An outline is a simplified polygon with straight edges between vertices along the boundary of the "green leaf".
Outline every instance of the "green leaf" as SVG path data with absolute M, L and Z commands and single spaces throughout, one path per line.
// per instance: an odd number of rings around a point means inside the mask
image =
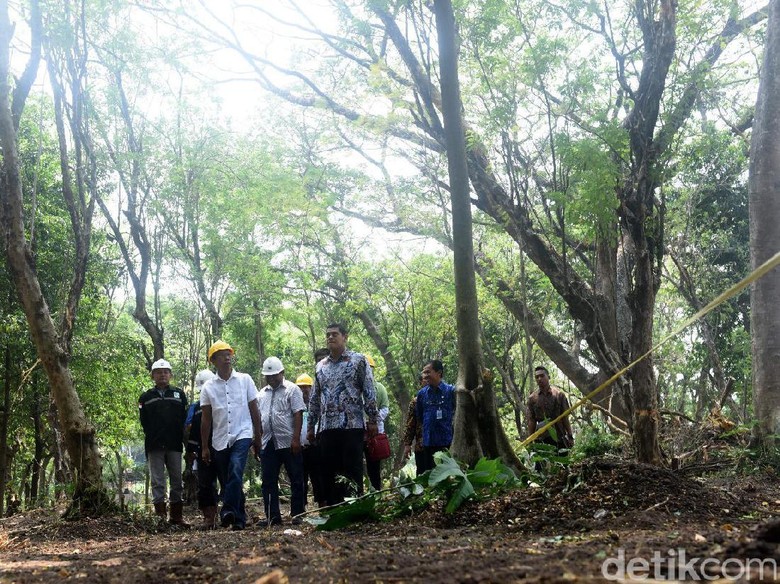
M 380 515 L 376 512 L 376 505 L 379 495 L 378 493 L 372 493 L 361 498 L 355 499 L 323 512 L 328 517 L 324 522 L 318 525 L 316 529 L 327 531 L 339 529 L 356 522 L 370 520 L 376 520 L 380 519 Z
M 461 506 L 464 501 L 475 495 L 475 491 L 470 481 L 464 476 L 463 477 L 458 488 L 452 495 L 449 500 L 445 509 L 446 514 L 451 514 Z
M 465 475 L 455 459 L 454 459 L 445 453 L 436 453 L 437 461 L 437 466 L 430 471 L 430 476 L 428 480 L 429 486 L 434 486 L 450 478 L 457 477 L 461 477 L 465 479 Z M 440 454 L 444 455 L 439 457 Z

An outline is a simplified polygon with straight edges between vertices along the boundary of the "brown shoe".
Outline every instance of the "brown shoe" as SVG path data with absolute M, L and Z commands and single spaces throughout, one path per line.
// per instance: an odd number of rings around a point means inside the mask
M 169 522 L 174 525 L 184 528 L 190 528 L 189 524 L 185 523 L 183 519 L 183 502 L 179 501 L 180 502 L 172 502 L 170 506 L 170 518 Z
M 212 530 L 216 529 L 217 523 L 216 521 L 218 508 L 215 505 L 210 507 L 206 507 L 202 509 L 203 517 L 203 530 Z

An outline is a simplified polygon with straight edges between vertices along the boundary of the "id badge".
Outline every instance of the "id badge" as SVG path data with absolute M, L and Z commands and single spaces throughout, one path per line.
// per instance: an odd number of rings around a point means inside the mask
M 441 408 L 440 408 L 436 410 L 436 418 L 437 420 L 441 420 L 443 417 L 443 412 Z

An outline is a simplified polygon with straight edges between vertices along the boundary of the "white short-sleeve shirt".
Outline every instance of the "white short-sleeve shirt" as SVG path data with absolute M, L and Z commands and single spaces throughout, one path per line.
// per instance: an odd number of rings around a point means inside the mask
M 212 412 L 212 444 L 214 449 L 218 451 L 231 447 L 238 439 L 253 438 L 253 426 L 248 404 L 257 399 L 257 389 L 250 375 L 234 371 L 227 381 L 218 376 L 206 383 L 201 390 L 200 401 L 202 406 L 211 406 Z

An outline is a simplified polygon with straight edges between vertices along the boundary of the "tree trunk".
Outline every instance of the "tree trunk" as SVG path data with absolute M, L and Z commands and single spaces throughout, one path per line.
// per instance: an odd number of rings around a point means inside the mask
M 390 349 L 389 344 L 386 339 L 382 334 L 376 324 L 366 310 L 360 310 L 356 314 L 363 324 L 369 336 L 384 360 L 388 378 L 390 382 L 390 390 L 394 397 L 402 414 L 407 411 L 410 400 L 410 394 L 402 375 L 399 365 Z
M 777 138 L 780 133 L 780 1 L 774 0 L 770 4 L 763 66 L 760 81 L 752 136 L 749 175 L 749 204 L 751 264 L 754 269 L 780 250 L 780 230 L 777 225 L 780 220 L 780 144 Z M 775 269 L 753 284 L 751 291 L 751 311 L 754 407 L 758 421 L 757 437 L 765 447 L 776 446 L 776 437 L 780 432 L 780 311 L 777 301 L 780 291 L 780 270 Z
M 16 92 L 13 107 L 11 97 L 10 45 L 14 28 L 9 19 L 7 0 L 0 1 L 0 143 L 3 153 L 0 193 L 2 197 L 2 223 L 8 234 L 7 258 L 9 269 L 28 323 L 29 329 L 39 357 L 45 370 L 63 429 L 69 454 L 76 471 L 76 480 L 71 511 L 77 514 L 87 514 L 101 510 L 106 496 L 102 483 L 100 454 L 95 440 L 95 431 L 85 416 L 68 367 L 68 355 L 60 343 L 60 338 L 40 286 L 25 235 L 23 220 L 20 164 L 16 141 L 17 131 L 12 110 L 20 111 L 17 100 L 27 97 Z M 40 16 L 37 6 L 32 9 L 32 14 Z
M 126 503 L 124 495 L 124 470 L 121 453 L 119 449 L 115 449 L 114 453 L 117 471 L 116 480 L 116 490 L 119 500 L 120 508 L 122 511 L 126 510 Z
M 469 178 L 458 73 L 457 44 L 453 8 L 450 0 L 435 0 L 434 5 L 438 34 L 443 118 L 452 206 L 454 269 L 459 366 L 456 388 L 457 397 L 452 452 L 455 457 L 473 466 L 482 456 L 500 457 L 509 465 L 520 468 L 521 464 L 511 448 L 500 421 L 495 401 L 492 376 L 484 366 L 476 290 Z
M 113 137 L 109 136 L 106 130 L 102 129 L 103 142 L 126 194 L 126 206 L 124 212 L 129 228 L 129 233 L 126 237 L 120 225 L 116 220 L 102 198 L 98 197 L 98 203 L 105 218 L 111 229 L 122 256 L 135 292 L 135 305 L 133 316 L 147 333 L 153 343 L 153 359 L 156 360 L 164 357 L 164 331 L 161 322 L 151 317 L 147 310 L 147 292 L 149 276 L 152 263 L 152 247 L 145 217 L 149 213 L 143 204 L 151 199 L 148 185 L 151 182 L 142 169 L 143 158 L 145 154 L 143 143 L 137 136 L 129 102 L 123 84 L 121 71 L 114 69 L 104 59 L 103 64 L 110 69 L 114 77 L 119 101 L 119 110 L 125 125 L 127 154 L 117 150 Z M 130 247 L 131 241 L 137 251 L 137 260 Z
M 4 508 L 6 487 L 8 476 L 8 465 L 9 461 L 8 452 L 8 428 L 10 413 L 11 387 L 11 354 L 10 345 L 6 344 L 4 351 L 3 399 L 2 410 L 0 417 L 0 517 L 4 517 Z
M 40 404 L 40 398 L 36 374 L 31 385 L 33 394 L 32 414 L 34 447 L 31 476 L 30 500 L 28 505 L 31 507 L 39 503 L 41 470 L 45 452 L 45 442 L 43 436 L 43 426 L 42 421 L 43 417 Z
M 67 455 L 67 449 L 57 413 L 57 409 L 54 400 L 50 397 L 49 404 L 48 419 L 51 432 L 51 437 L 55 491 L 54 496 L 57 501 L 63 500 L 67 496 L 65 486 L 73 481 L 73 476 Z

